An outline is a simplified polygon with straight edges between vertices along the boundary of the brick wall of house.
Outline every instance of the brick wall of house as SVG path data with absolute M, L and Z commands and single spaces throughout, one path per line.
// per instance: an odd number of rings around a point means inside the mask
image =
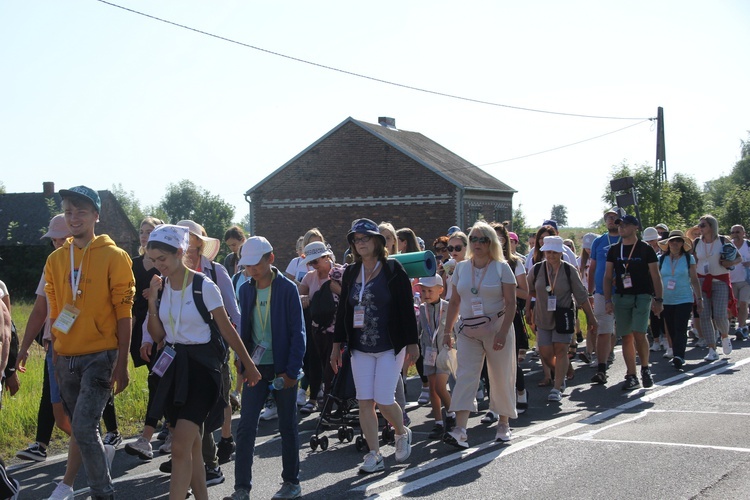
M 264 183 L 252 195 L 255 233 L 267 237 L 274 247 L 277 255 L 277 266 L 285 269 L 289 261 L 296 256 L 294 249 L 296 239 L 312 227 L 319 227 L 340 260 L 346 248 L 346 234 L 353 220 L 364 216 L 377 222 L 390 221 L 397 228 L 410 227 L 430 245 L 435 237 L 445 233 L 449 227 L 457 222 L 457 190 L 455 185 L 436 174 L 353 123 L 346 123 L 317 145 Z

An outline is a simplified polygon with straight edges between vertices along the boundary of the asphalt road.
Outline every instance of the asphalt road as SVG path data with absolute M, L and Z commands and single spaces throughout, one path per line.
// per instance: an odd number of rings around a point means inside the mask
M 409 408 L 415 445 L 408 463 L 396 464 L 391 445 L 383 445 L 386 471 L 368 476 L 356 473 L 364 453 L 356 451 L 354 443 L 339 443 L 335 432 L 329 432 L 330 446 L 326 451 L 312 451 L 308 445 L 318 413 L 301 421 L 301 480 L 304 499 L 424 497 L 454 499 L 495 498 L 661 498 L 750 498 L 750 434 L 744 432 L 744 419 L 750 415 L 750 342 L 736 343 L 734 353 L 711 364 L 701 361 L 707 350 L 689 347 L 685 372 L 678 372 L 658 353 L 651 359 L 656 386 L 627 393 L 619 388 L 625 370 L 619 351 L 607 387 L 589 385 L 594 370 L 576 362 L 576 375 L 560 403 L 547 402 L 548 389 L 536 387 L 541 377 L 538 360 L 530 359 L 523 364 L 530 396 L 528 412 L 511 422 L 514 435 L 511 445 L 494 444 L 495 429 L 480 423 L 482 413 L 472 414 L 469 425 L 469 449 L 460 451 L 426 437 L 432 427 L 427 406 Z M 158 472 L 158 465 L 169 457 L 161 455 L 146 463 L 119 450 L 113 464 L 117 498 L 142 500 L 168 497 L 169 476 Z M 270 498 L 280 486 L 281 457 L 275 421 L 261 422 L 255 462 L 253 498 Z M 13 464 L 11 473 L 22 482 L 22 499 L 46 498 L 63 474 L 65 462 L 61 455 L 38 464 Z M 227 481 L 209 488 L 209 497 L 220 499 L 234 491 L 234 461 L 221 466 Z M 85 478 L 81 473 L 76 483 L 76 498 L 87 498 Z M 408 394 L 414 398 L 419 393 L 419 381 L 409 380 Z

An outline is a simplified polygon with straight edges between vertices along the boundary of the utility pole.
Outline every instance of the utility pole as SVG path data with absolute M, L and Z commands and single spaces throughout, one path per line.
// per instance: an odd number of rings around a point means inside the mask
M 654 196 L 656 197 L 655 201 L 656 215 L 655 223 L 663 222 L 664 213 L 662 191 L 667 180 L 664 129 L 664 116 L 662 107 L 658 107 L 657 118 L 657 136 L 656 149 L 655 182 L 656 188 Z

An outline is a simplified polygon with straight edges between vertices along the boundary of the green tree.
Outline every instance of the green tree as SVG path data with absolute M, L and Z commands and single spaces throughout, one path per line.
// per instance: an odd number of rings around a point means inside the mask
M 512 228 L 519 238 L 519 243 L 517 249 L 520 252 L 525 254 L 528 250 L 528 246 L 526 242 L 526 236 L 528 229 L 526 217 L 522 209 L 522 204 L 519 204 L 512 212 Z
M 225 230 L 231 225 L 234 217 L 234 208 L 219 196 L 198 188 L 194 183 L 188 180 L 183 180 L 176 184 L 170 184 L 165 195 L 157 208 L 163 212 L 165 221 L 173 224 L 181 220 L 188 219 L 193 220 L 203 226 L 210 237 L 222 238 Z
M 128 218 L 136 229 L 138 229 L 145 215 L 140 206 L 140 202 L 135 196 L 134 191 L 126 191 L 123 187 L 121 183 L 115 184 L 112 185 L 111 192 L 121 206 Z
M 6 192 L 6 188 L 3 182 L 1 180 L 0 183 L 0 194 L 5 194 Z
M 703 194 L 695 179 L 691 176 L 678 173 L 673 176 L 671 183 L 671 187 L 679 196 L 677 211 L 682 218 L 685 225 L 690 225 L 696 222 L 700 216 L 704 214 L 704 199 Z
M 566 226 L 568 225 L 567 214 L 567 208 L 563 205 L 553 205 L 551 211 L 551 219 L 556 221 L 559 227 Z
M 750 191 L 746 188 L 739 187 L 735 186 L 726 194 L 725 198 L 726 202 L 721 212 L 719 220 L 719 229 L 722 234 L 729 234 L 732 225 L 741 224 L 746 228 L 750 228 Z

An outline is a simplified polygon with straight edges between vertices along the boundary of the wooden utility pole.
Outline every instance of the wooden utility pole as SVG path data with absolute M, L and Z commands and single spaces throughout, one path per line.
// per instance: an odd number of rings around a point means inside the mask
M 657 136 L 656 149 L 655 182 L 656 188 L 654 196 L 655 196 L 656 219 L 654 223 L 663 222 L 664 212 L 662 190 L 667 181 L 665 146 L 664 131 L 664 116 L 662 107 L 658 107 L 657 118 Z

